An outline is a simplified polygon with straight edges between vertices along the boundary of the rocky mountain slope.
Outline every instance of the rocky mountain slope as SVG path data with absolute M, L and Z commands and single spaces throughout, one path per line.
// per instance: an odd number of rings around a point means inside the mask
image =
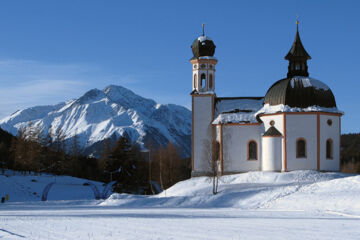
M 54 105 L 33 107 L 18 111 L 0 121 L 0 127 L 14 135 L 16 135 L 20 127 L 28 126 L 30 122 L 33 126 L 41 128 L 43 134 L 51 133 L 54 134 L 60 130 L 64 133 L 66 141 L 69 145 L 74 136 L 78 136 L 79 145 L 84 149 L 84 153 L 98 155 L 102 145 L 102 141 L 109 138 L 114 139 L 120 136 L 126 136 L 134 143 L 138 143 L 141 147 L 145 147 L 150 144 L 155 147 L 162 146 L 166 146 L 169 141 L 178 146 L 184 156 L 190 156 L 191 146 L 191 111 L 181 106 L 170 104 L 158 104 L 153 100 L 144 98 L 125 88 L 120 86 L 111 85 L 102 90 L 92 89 L 79 98 Z

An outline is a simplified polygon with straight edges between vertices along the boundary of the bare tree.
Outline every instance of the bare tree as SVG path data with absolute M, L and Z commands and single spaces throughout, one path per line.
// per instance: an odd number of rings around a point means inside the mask
M 204 140 L 203 145 L 204 143 L 204 156 L 207 163 L 209 174 L 210 172 L 210 177 L 212 181 L 213 189 L 213 193 L 215 196 L 218 192 L 218 186 L 220 174 L 220 162 L 218 158 L 219 155 L 217 146 L 211 141 L 209 140 Z

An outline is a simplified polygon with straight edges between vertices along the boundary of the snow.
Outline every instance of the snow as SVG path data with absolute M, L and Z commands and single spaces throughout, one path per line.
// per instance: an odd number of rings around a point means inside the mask
M 245 98 L 232 98 L 226 99 L 218 98 L 215 108 L 215 118 L 212 124 L 236 123 L 257 123 L 256 117 L 255 113 L 262 107 L 263 103 L 263 98 L 259 99 Z
M 9 239 L 122 239 L 261 239 L 342 239 L 359 239 L 360 203 L 360 176 L 337 173 L 322 173 L 314 171 L 295 171 L 285 173 L 263 172 L 254 172 L 225 176 L 220 179 L 219 191 L 218 195 L 212 195 L 210 178 L 205 177 L 193 178 L 179 183 L 159 195 L 151 196 L 139 196 L 124 194 L 113 194 L 108 200 L 102 201 L 87 200 L 77 201 L 21 202 L 10 202 L 0 205 L 0 238 Z
M 255 115 L 264 114 L 268 114 L 282 112 L 325 112 L 334 113 L 345 114 L 337 108 L 336 107 L 330 108 L 315 106 L 310 106 L 306 108 L 290 107 L 291 106 L 281 104 L 277 105 L 264 104 L 264 106 L 258 111 L 257 111 Z
M 202 59 L 213 60 L 217 60 L 217 58 L 216 57 L 206 56 L 202 56 L 197 59 Z
M 210 41 L 212 41 L 212 39 L 206 36 L 200 36 L 199 38 L 198 36 L 198 41 L 203 42 L 207 40 Z
M 291 87 L 294 88 L 296 84 L 297 85 L 300 84 L 304 87 L 313 87 L 316 89 L 320 90 L 320 89 L 325 91 L 329 90 L 329 87 L 327 85 L 320 81 L 312 78 L 301 76 L 294 76 L 290 81 Z
M 35 126 L 40 126 L 45 134 L 51 129 L 52 133 L 56 133 L 57 130 L 61 130 L 66 136 L 66 140 L 69 144 L 74 136 L 78 134 L 78 138 L 80 146 L 91 150 L 91 146 L 95 143 L 114 136 L 128 135 L 133 143 L 137 143 L 142 147 L 146 138 L 149 137 L 149 131 L 151 131 L 151 135 L 156 135 L 153 140 L 160 145 L 165 145 L 170 141 L 184 149 L 184 153 L 188 155 L 190 152 L 190 146 L 183 139 L 191 135 L 191 112 L 186 108 L 181 106 L 170 104 L 158 104 L 153 100 L 144 98 L 125 88 L 120 86 L 111 85 L 102 90 L 92 89 L 79 98 L 52 106 L 38 106 L 18 111 L 10 116 L 0 120 L 0 127 L 16 136 L 18 129 L 22 126 L 26 126 L 31 122 Z
M 101 192 L 103 188 L 103 183 L 67 176 L 56 176 L 47 174 L 37 175 L 23 175 L 18 172 L 10 171 L 6 171 L 4 175 L 0 175 L 0 198 L 5 196 L 7 193 L 9 196 L 9 202 L 39 201 L 40 201 L 45 186 L 52 182 L 56 182 L 49 191 L 48 200 L 71 200 L 94 199 L 94 194 L 90 187 L 86 186 L 83 186 L 84 183 L 89 182 L 94 184 L 99 190 Z

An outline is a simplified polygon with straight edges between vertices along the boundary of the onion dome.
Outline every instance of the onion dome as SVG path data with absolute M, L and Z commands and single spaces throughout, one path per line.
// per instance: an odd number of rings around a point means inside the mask
M 305 108 L 312 106 L 315 106 L 329 108 L 336 107 L 336 103 L 335 98 L 332 92 L 328 86 L 322 82 L 308 77 L 300 76 L 293 76 L 295 77 L 286 78 L 278 81 L 270 87 L 265 96 L 264 104 L 275 105 L 281 104 L 286 105 L 290 107 Z
M 264 104 L 275 105 L 286 105 L 293 108 L 306 108 L 314 106 L 329 108 L 336 107 L 335 97 L 329 87 L 322 82 L 309 77 L 307 62 L 311 57 L 306 51 L 301 42 L 298 27 L 299 22 L 297 20 L 297 30 L 295 40 L 289 52 L 284 58 L 289 61 L 289 65 L 288 69 L 287 78 L 279 80 L 271 86 L 267 92 L 264 100 Z
M 193 54 L 193 58 L 206 57 L 204 56 L 213 57 L 214 55 L 216 46 L 215 45 L 213 41 L 213 40 L 206 36 L 205 37 L 204 28 L 204 23 L 203 26 L 203 35 L 194 40 L 191 46 Z

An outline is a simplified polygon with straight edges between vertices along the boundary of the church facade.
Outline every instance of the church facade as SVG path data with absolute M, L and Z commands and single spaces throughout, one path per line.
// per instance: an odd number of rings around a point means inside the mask
M 303 47 L 297 26 L 295 39 L 285 59 L 289 61 L 287 77 L 274 83 L 268 90 L 265 97 L 218 97 L 215 92 L 215 67 L 218 61 L 214 56 L 216 46 L 212 40 L 204 34 L 196 39 L 191 46 L 194 57 L 190 60 L 192 67 L 192 176 L 208 175 L 216 168 L 221 174 L 226 174 L 253 171 L 282 171 L 303 170 L 340 171 L 340 150 L 341 120 L 342 112 L 338 110 L 334 96 L 330 88 L 321 81 L 309 77 L 307 62 L 311 57 Z

